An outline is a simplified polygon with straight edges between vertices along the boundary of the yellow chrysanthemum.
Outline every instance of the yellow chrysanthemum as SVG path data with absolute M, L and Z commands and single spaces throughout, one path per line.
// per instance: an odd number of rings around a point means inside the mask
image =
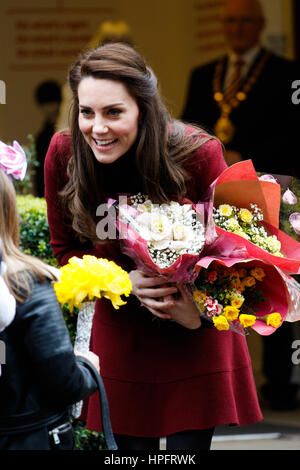
M 221 216 L 228 217 L 230 217 L 232 215 L 233 209 L 229 204 L 223 204 L 219 206 L 219 211 Z
M 280 314 L 281 313 L 275 312 L 267 316 L 266 322 L 268 326 L 271 326 L 275 328 L 279 327 L 282 323 L 282 318 Z
M 247 209 L 241 208 L 238 214 L 238 217 L 243 221 L 241 222 L 247 223 L 251 223 L 252 219 L 253 221 L 253 216 L 251 212 Z
M 126 303 L 121 297 L 122 295 L 129 296 L 132 289 L 132 285 L 127 272 L 112 261 L 104 259 L 98 259 L 94 256 L 84 255 L 83 258 L 72 257 L 67 264 L 60 269 L 61 275 L 59 281 L 54 284 L 54 288 L 59 302 L 63 305 L 68 303 L 68 309 L 72 312 L 75 306 L 80 308 L 82 302 L 92 300 L 103 297 L 110 299 L 115 309 Z
M 246 327 L 250 327 L 254 325 L 256 321 L 256 317 L 253 315 L 246 314 L 242 314 L 239 316 L 239 320 L 243 327 L 248 328 Z
M 266 275 L 263 269 L 259 267 L 256 267 L 250 270 L 251 277 L 252 275 L 256 280 L 261 281 Z
M 214 325 L 219 331 L 225 330 L 229 330 L 229 324 L 226 318 L 222 315 L 218 316 L 216 316 L 212 317 Z
M 233 306 L 225 306 L 222 313 L 228 321 L 233 321 L 237 319 L 239 315 L 239 309 Z

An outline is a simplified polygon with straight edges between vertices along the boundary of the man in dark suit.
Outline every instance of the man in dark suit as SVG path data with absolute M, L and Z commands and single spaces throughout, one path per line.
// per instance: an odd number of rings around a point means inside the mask
M 190 80 L 185 108 L 182 115 L 182 119 L 202 126 L 219 137 L 225 146 L 225 157 L 229 165 L 245 159 L 252 159 L 257 171 L 279 174 L 289 174 L 300 178 L 300 158 L 294 155 L 297 148 L 296 140 L 300 109 L 292 101 L 292 84 L 300 75 L 298 64 L 280 57 L 260 45 L 260 38 L 266 22 L 258 0 L 228 0 L 221 17 L 222 29 L 228 45 L 228 54 L 217 60 L 193 70 Z M 239 79 L 235 78 L 239 67 Z M 236 79 L 236 90 L 232 83 Z
M 256 0 L 229 0 L 225 5 L 221 18 L 223 32 L 228 44 L 228 54 L 217 60 L 193 70 L 190 80 L 186 104 L 182 116 L 182 120 L 200 125 L 218 137 L 223 142 L 226 162 L 230 165 L 241 160 L 251 159 L 257 171 L 278 174 L 292 175 L 300 178 L 300 159 L 298 153 L 298 131 L 300 107 L 292 103 L 292 83 L 300 76 L 298 64 L 279 57 L 260 45 L 260 37 L 266 22 L 260 3 Z M 296 406 L 297 386 L 291 382 L 292 373 L 291 348 L 293 337 L 292 323 L 285 323 L 273 335 L 263 338 L 263 371 L 267 380 L 262 389 L 263 396 L 270 400 L 273 409 L 288 409 Z

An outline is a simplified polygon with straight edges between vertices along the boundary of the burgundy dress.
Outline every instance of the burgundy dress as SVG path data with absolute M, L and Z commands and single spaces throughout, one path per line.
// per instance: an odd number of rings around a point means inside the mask
M 116 311 L 107 299 L 97 300 L 90 349 L 100 356 L 101 374 L 105 384 L 109 401 L 113 432 L 142 437 L 159 437 L 185 430 L 202 429 L 225 424 L 243 425 L 256 422 L 262 419 L 252 372 L 252 368 L 245 337 L 233 332 L 219 332 L 215 328 L 201 327 L 196 330 L 189 330 L 174 322 L 155 320 L 150 312 L 139 304 L 137 298 L 132 295 L 125 306 Z M 45 160 L 45 179 L 48 214 L 53 252 L 61 265 L 65 264 L 72 255 L 81 256 L 86 253 L 113 260 L 128 271 L 134 268 L 130 259 L 120 253 L 118 242 L 111 243 L 95 247 L 81 246 L 65 224 L 66 218 L 61 208 L 57 194 L 66 182 L 66 165 L 71 152 L 69 136 L 57 133 L 52 140 Z M 193 179 L 188 183 L 188 198 L 197 202 L 209 185 L 226 167 L 220 144 L 214 139 L 208 141 L 191 157 L 188 168 Z M 142 190 L 139 179 L 134 173 L 133 156 L 127 155 L 110 165 L 105 165 L 105 182 L 112 191 L 134 193 Z M 99 397 L 96 393 L 89 400 L 87 408 L 87 428 L 101 431 Z M 130 179 L 124 179 L 124 175 L 131 175 Z

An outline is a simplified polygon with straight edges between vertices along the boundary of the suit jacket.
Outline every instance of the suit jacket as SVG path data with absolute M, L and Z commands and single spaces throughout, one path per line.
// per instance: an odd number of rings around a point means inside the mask
M 288 174 L 300 178 L 300 160 L 297 154 L 297 125 L 299 121 L 300 107 L 292 103 L 292 82 L 299 77 L 299 64 L 282 58 L 271 53 L 260 75 L 245 101 L 240 103 L 239 107 L 232 111 L 230 118 L 236 128 L 236 132 L 232 141 L 225 146 L 225 150 L 234 150 L 239 151 L 244 159 L 251 159 L 257 171 L 281 174 Z M 213 78 L 217 60 L 203 66 L 198 67 L 192 71 L 189 84 L 186 104 L 182 116 L 182 120 L 200 125 L 210 132 L 214 133 L 214 125 L 222 113 L 213 98 Z M 262 48 L 244 80 L 249 76 L 266 50 Z M 223 84 L 227 62 L 227 58 L 225 62 L 224 73 L 221 79 Z

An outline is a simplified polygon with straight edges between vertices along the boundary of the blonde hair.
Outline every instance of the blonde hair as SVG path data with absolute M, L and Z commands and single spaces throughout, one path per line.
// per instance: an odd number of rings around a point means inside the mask
M 25 254 L 19 248 L 19 218 L 16 201 L 16 193 L 12 182 L 6 174 L 0 168 L 0 250 L 2 255 L 2 259 L 5 263 L 7 268 L 4 277 L 10 291 L 19 302 L 24 302 L 31 292 L 30 285 L 35 277 L 41 282 L 45 282 L 46 279 L 53 280 L 57 279 L 53 269 L 40 260 Z

